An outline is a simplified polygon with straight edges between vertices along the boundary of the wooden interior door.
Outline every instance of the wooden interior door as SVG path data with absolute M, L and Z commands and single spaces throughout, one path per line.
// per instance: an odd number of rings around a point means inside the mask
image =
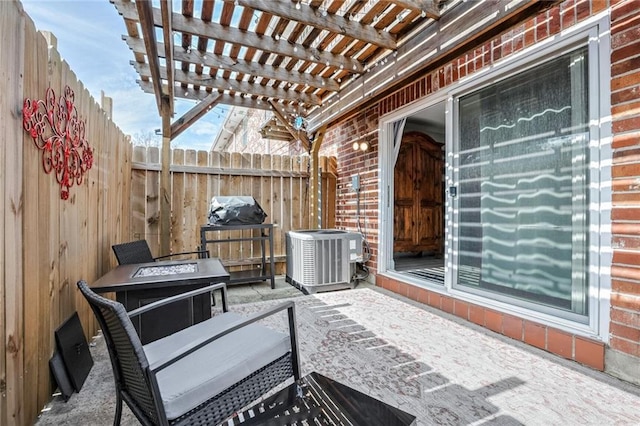
M 415 189 L 418 184 L 415 167 L 412 160 L 414 147 L 412 143 L 405 144 L 403 140 L 401 145 L 396 164 L 394 174 L 394 252 L 403 251 L 409 251 L 414 245 L 414 231 L 415 227 L 414 216 L 414 203 Z
M 394 252 L 410 252 L 419 253 L 426 251 L 437 254 L 443 254 L 444 239 L 443 170 L 444 164 L 442 147 L 429 136 L 420 132 L 408 132 L 403 137 L 394 173 Z

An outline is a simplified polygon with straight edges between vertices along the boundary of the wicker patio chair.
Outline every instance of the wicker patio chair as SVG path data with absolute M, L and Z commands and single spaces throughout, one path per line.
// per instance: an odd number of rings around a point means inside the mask
M 267 392 L 291 378 L 298 380 L 300 375 L 294 304 L 292 300 L 245 318 L 227 310 L 225 284 L 217 284 L 157 301 L 127 313 L 123 305 L 94 293 L 83 280 L 76 284 L 89 303 L 102 329 L 112 364 L 117 398 L 114 425 L 120 425 L 123 399 L 142 425 L 217 425 L 240 409 L 257 400 Z M 223 312 L 205 321 L 143 346 L 134 329 L 131 318 L 160 306 L 217 289 L 222 290 Z M 288 310 L 289 334 L 273 330 L 256 322 L 282 310 Z
M 210 253 L 206 250 L 201 250 L 185 252 L 175 253 L 167 255 L 155 257 L 153 256 L 146 240 L 138 240 L 120 244 L 112 245 L 112 249 L 117 259 L 119 265 L 152 262 L 161 259 L 169 258 L 173 256 L 196 254 L 201 258 L 208 258 Z

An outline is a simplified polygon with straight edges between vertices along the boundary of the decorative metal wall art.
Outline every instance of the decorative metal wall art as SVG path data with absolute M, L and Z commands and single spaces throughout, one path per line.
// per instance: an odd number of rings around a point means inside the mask
M 70 188 L 75 184 L 82 184 L 84 176 L 93 165 L 93 151 L 85 139 L 85 125 L 86 121 L 79 118 L 74 102 L 74 91 L 67 85 L 63 94 L 57 101 L 53 89 L 48 88 L 44 100 L 25 98 L 23 106 L 23 127 L 33 139 L 35 146 L 43 151 L 42 160 L 43 168 L 46 173 L 54 173 L 61 188 L 60 197 L 64 200 L 68 200 Z

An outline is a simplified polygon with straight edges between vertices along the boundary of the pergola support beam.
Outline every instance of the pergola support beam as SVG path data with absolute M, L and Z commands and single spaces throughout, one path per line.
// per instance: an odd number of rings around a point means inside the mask
M 170 139 L 172 140 L 187 129 L 209 111 L 218 102 L 221 97 L 220 93 L 212 93 L 196 105 L 177 120 L 171 124 L 170 135 Z
M 269 102 L 273 109 L 274 115 L 280 120 L 287 130 L 293 136 L 295 140 L 300 140 L 305 150 L 309 150 L 311 145 L 310 141 L 305 132 L 295 130 L 288 121 L 285 116 L 286 112 L 281 109 L 279 104 L 271 100 Z
M 326 129 L 326 125 L 317 130 L 310 152 L 311 161 L 310 180 L 310 201 L 309 205 L 310 225 L 310 229 L 318 229 L 320 226 L 321 207 L 320 198 L 320 191 L 319 191 L 321 176 L 319 166 L 319 151 L 323 141 Z

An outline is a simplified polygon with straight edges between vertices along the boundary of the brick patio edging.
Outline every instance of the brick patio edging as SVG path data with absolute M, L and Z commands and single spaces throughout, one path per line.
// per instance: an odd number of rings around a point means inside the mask
M 406 283 L 377 273 L 375 285 L 420 303 L 428 305 L 506 336 L 587 366 L 600 371 L 604 371 L 604 359 L 605 347 L 604 343 L 573 334 L 551 327 L 467 302 Z

